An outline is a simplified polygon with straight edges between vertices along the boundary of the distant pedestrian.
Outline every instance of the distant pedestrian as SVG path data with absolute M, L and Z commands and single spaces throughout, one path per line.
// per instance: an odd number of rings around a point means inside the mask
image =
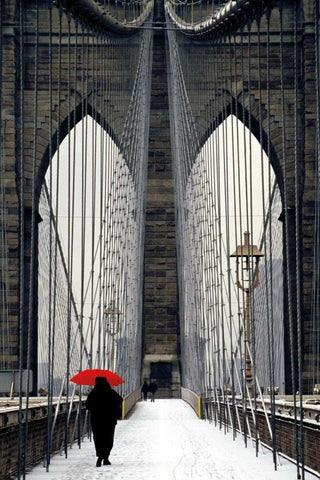
M 149 387 L 149 391 L 151 394 L 151 401 L 154 402 L 155 400 L 155 394 L 158 388 L 156 383 L 152 380 L 151 381 Z
M 114 433 L 117 420 L 121 418 L 122 410 L 122 405 L 123 399 L 116 391 L 112 389 L 106 378 L 102 377 L 95 377 L 95 385 L 93 389 L 89 394 L 87 398 L 86 407 L 91 413 L 91 424 L 96 452 L 97 458 L 96 467 L 100 467 L 103 461 L 103 465 L 110 465 L 109 455 L 113 446 Z
M 147 395 L 149 390 L 149 386 L 146 380 L 145 380 L 143 384 L 141 389 L 141 393 L 143 394 L 144 401 L 147 401 Z

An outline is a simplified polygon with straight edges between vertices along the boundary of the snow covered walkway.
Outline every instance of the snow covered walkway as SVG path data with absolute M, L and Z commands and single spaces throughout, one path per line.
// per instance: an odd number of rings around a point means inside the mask
M 157 400 L 153 402 L 138 402 L 131 416 L 127 420 L 119 422 L 116 428 L 115 443 L 110 456 L 111 466 L 95 467 L 96 457 L 93 443 L 87 440 L 83 444 L 80 450 L 76 445 L 70 450 L 68 459 L 58 455 L 54 456 L 48 473 L 42 466 L 35 467 L 27 476 L 27 480 L 101 480 L 105 479 L 120 480 L 238 480 L 294 480 L 296 476 L 296 466 L 282 459 L 278 471 L 274 471 L 271 453 L 267 450 L 256 459 L 254 449 L 250 447 L 246 450 L 240 437 L 233 442 L 231 433 L 226 435 L 208 422 L 198 420 L 193 410 L 183 400 Z M 307 474 L 306 479 L 316 480 L 315 476 Z

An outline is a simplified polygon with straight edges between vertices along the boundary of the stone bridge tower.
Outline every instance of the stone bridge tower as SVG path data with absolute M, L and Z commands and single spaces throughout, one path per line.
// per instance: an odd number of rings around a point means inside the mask
M 146 205 L 144 280 L 143 337 L 144 355 L 142 378 L 155 379 L 159 387 L 159 395 L 166 396 L 180 396 L 179 339 L 178 299 L 177 276 L 176 234 L 174 188 L 172 165 L 167 74 L 166 32 L 163 27 L 165 21 L 163 0 L 156 0 L 154 13 L 153 54 L 151 90 L 151 98 L 148 171 Z
M 311 367 L 317 360 L 312 344 L 314 334 L 311 311 L 313 288 L 313 262 L 315 230 L 315 184 L 317 148 L 316 141 L 317 114 L 316 110 L 317 94 L 315 46 L 314 0 L 283 0 L 284 40 L 284 65 L 280 69 L 279 42 L 279 17 L 277 8 L 271 20 L 271 41 L 269 45 L 272 68 L 272 90 L 269 103 L 266 72 L 262 67 L 262 78 L 258 79 L 259 55 L 263 56 L 261 65 L 265 64 L 266 42 L 259 53 L 257 46 L 257 30 L 255 24 L 251 25 L 251 68 L 249 72 L 247 53 L 242 60 L 238 42 L 232 45 L 233 57 L 230 63 L 230 46 L 226 44 L 224 65 L 216 73 L 215 81 L 208 75 L 213 69 L 212 43 L 183 39 L 187 54 L 186 59 L 190 74 L 188 95 L 198 137 L 203 146 L 213 123 L 217 125 L 237 106 L 243 121 L 247 126 L 250 118 L 253 132 L 258 138 L 260 124 L 262 128 L 261 142 L 266 151 L 270 148 L 270 158 L 282 193 L 285 182 L 288 192 L 288 208 L 293 208 L 295 200 L 295 180 L 297 180 L 300 205 L 298 233 L 294 221 L 290 219 L 288 245 L 291 252 L 290 271 L 295 272 L 295 236 L 299 237 L 301 248 L 301 273 L 303 374 L 306 381 L 311 374 Z M 178 395 L 180 382 L 179 365 L 179 336 L 175 224 L 168 99 L 165 30 L 155 28 L 154 35 L 149 145 L 148 186 L 146 202 L 144 310 L 144 351 L 143 376 L 155 378 L 172 395 Z M 0 318 L 0 322 L 7 322 L 9 343 L 0 354 L 2 358 L 8 359 L 13 369 L 18 368 L 20 352 L 19 331 L 27 328 L 29 286 L 28 282 L 31 258 L 31 195 L 33 160 L 33 131 L 21 125 L 22 111 L 26 127 L 34 122 L 34 32 L 25 29 L 23 47 L 18 27 L 21 1 L 9 1 L 2 5 L 2 50 L 6 60 L 1 62 L 3 79 L 1 86 L 2 102 L 1 106 L 3 143 L 1 157 L 5 159 L 6 231 L 8 249 L 2 255 L 8 258 L 6 275 L 8 318 Z M 75 89 L 68 89 L 67 18 L 62 16 L 63 36 L 61 46 L 60 92 L 56 81 L 52 86 L 52 104 L 49 112 L 48 95 L 49 44 L 48 39 L 48 6 L 51 2 L 38 0 L 40 12 L 38 102 L 41 107 L 37 120 L 38 147 L 36 152 L 37 196 L 40 190 L 49 159 L 68 132 L 69 111 L 68 103 L 76 106 L 73 114 L 80 121 L 84 103 L 97 120 L 104 123 L 117 144 L 123 133 L 124 119 L 128 111 L 134 78 L 126 60 L 129 54 L 134 65 L 135 39 L 119 38 L 109 60 L 116 68 L 110 68 L 109 91 L 107 98 L 101 98 L 101 104 L 107 103 L 111 113 L 109 119 L 103 119 L 99 109 L 93 110 L 93 96 L 106 91 L 93 81 L 90 66 L 87 73 L 88 87 L 85 93 Z M 281 114 L 279 100 L 281 93 L 281 70 L 285 80 L 286 109 L 284 114 L 287 127 L 286 137 L 287 178 L 284 178 L 284 153 L 281 135 Z M 55 7 L 52 11 L 53 30 L 52 57 L 54 74 L 58 71 L 59 11 Z M 36 369 L 37 356 L 36 343 L 37 317 L 32 317 L 32 368 Z M 155 0 L 154 26 L 164 23 L 163 1 Z M 298 18 L 298 67 L 295 71 L 292 58 L 296 18 Z M 29 0 L 25 3 L 26 24 L 34 22 L 35 1 Z M 114 70 L 120 71 L 127 87 L 120 93 L 113 75 Z M 285 280 L 285 287 L 296 296 L 295 274 Z M 75 54 L 71 51 L 71 84 L 75 83 Z M 207 76 L 198 75 L 200 46 L 203 71 Z M 295 107 L 297 116 L 297 133 L 292 122 Z M 246 43 L 247 25 L 240 34 Z M 264 18 L 261 28 L 265 40 L 266 27 Z M 298 171 L 295 172 L 295 157 L 299 158 Z M 22 159 L 24 164 L 24 177 L 19 168 Z M 25 314 L 19 326 L 19 318 L 23 307 Z M 296 307 L 294 303 L 294 320 L 297 327 Z M 244 80 L 239 74 L 244 63 Z M 287 374 L 289 386 L 291 373 L 289 365 Z M 80 55 L 77 59 L 79 68 L 83 60 Z M 52 117 L 52 132 L 47 120 Z M 249 92 L 249 73 L 252 87 Z M 288 331 L 288 317 L 284 328 Z M 299 348 L 295 340 L 295 354 Z M 19 197 L 23 190 L 24 201 Z M 116 105 L 114 98 L 121 99 Z

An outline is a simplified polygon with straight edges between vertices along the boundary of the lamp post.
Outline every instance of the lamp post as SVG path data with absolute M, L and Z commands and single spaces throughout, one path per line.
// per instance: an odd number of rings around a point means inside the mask
M 250 234 L 247 230 L 244 234 L 244 244 L 237 247 L 236 251 L 229 257 L 236 257 L 236 284 L 238 288 L 245 292 L 245 326 L 246 330 L 245 335 L 246 342 L 245 357 L 246 366 L 245 371 L 245 377 L 250 394 L 253 394 L 252 373 L 252 368 L 250 354 L 251 331 L 250 324 L 250 303 L 251 293 L 259 284 L 259 259 L 264 256 L 262 252 L 261 253 L 256 245 L 250 245 L 249 240 Z M 242 275 L 240 280 L 239 271 L 239 264 L 241 258 L 241 265 Z
M 106 321 L 106 329 L 111 336 L 114 336 L 119 332 L 120 328 L 120 315 L 122 315 L 122 313 L 119 309 L 115 307 L 115 300 L 112 300 L 107 308 L 106 306 L 104 310 L 104 314 Z
M 109 306 L 104 309 L 104 315 L 106 323 L 106 330 L 109 334 L 111 338 L 109 342 L 110 347 L 109 358 L 109 368 L 115 370 L 116 366 L 116 347 L 115 336 L 120 330 L 120 316 L 122 313 L 115 305 L 115 300 L 112 300 L 109 305 Z

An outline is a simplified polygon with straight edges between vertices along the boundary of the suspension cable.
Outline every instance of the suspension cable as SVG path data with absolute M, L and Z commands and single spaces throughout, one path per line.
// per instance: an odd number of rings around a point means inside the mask
M 296 318 L 297 328 L 298 356 L 298 376 L 299 398 L 300 422 L 299 436 L 300 440 L 300 452 L 302 480 L 305 478 L 305 465 L 304 442 L 304 430 L 303 421 L 304 417 L 303 404 L 302 366 L 302 305 L 301 298 L 302 294 L 301 289 L 301 242 L 300 238 L 301 222 L 301 207 L 300 198 L 301 194 L 300 179 L 300 172 L 299 163 L 300 153 L 298 150 L 298 120 L 299 70 L 299 66 L 298 62 L 299 52 L 298 27 L 299 17 L 299 5 L 296 3 L 295 10 L 294 35 L 294 89 L 295 93 L 294 98 L 294 143 L 295 173 L 295 240 L 296 262 L 296 278 L 297 314 Z
M 18 466 L 17 470 L 18 479 L 20 480 L 21 476 L 25 474 L 25 455 L 23 439 L 23 414 L 22 410 L 23 380 L 24 339 L 24 322 L 25 310 L 24 306 L 25 296 L 25 270 L 24 266 L 25 244 L 24 230 L 25 230 L 25 216 L 24 175 L 25 171 L 24 158 L 24 7 L 23 2 L 20 2 L 19 11 L 19 92 L 20 97 L 19 108 L 20 132 L 19 140 L 20 144 L 19 159 L 19 207 L 20 225 L 19 236 L 20 240 L 19 261 L 19 283 L 20 293 L 19 316 L 19 406 L 19 425 L 18 448 Z
M 31 361 L 32 333 L 32 324 L 34 316 L 35 280 L 35 256 L 36 202 L 36 166 L 38 142 L 37 131 L 38 107 L 38 58 L 39 36 L 39 5 L 37 0 L 36 5 L 36 30 L 34 52 L 34 92 L 33 107 L 34 111 L 33 120 L 33 141 L 32 164 L 32 180 L 31 203 L 31 229 L 30 264 L 29 293 L 29 299 L 27 337 L 27 370 L 25 410 L 25 431 L 24 458 L 23 479 L 25 479 L 26 471 L 27 449 L 29 437 L 29 390 Z

